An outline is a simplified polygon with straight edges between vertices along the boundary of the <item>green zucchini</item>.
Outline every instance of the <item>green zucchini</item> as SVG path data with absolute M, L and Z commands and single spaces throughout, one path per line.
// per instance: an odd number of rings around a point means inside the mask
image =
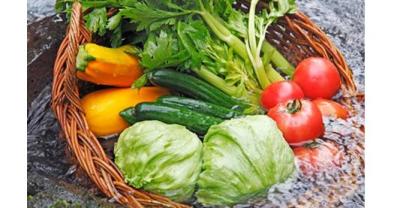
M 227 108 L 234 108 L 238 106 L 243 109 L 250 107 L 247 103 L 245 103 L 226 94 L 217 88 L 202 80 L 190 75 L 166 69 L 161 69 L 152 71 L 147 74 L 148 79 L 152 84 L 164 87 L 177 91 L 186 95 L 190 97 L 205 101 L 226 107 Z
M 119 114 L 127 123 L 131 125 L 137 122 L 135 115 L 135 107 L 129 107 L 125 109 L 120 112 Z
M 184 97 L 172 96 L 163 96 L 159 98 L 158 98 L 157 102 L 162 103 L 168 105 L 188 108 L 188 109 L 209 115 L 216 117 L 218 117 L 224 119 L 230 119 L 244 114 L 238 110 L 231 109 L 211 103 Z
M 184 126 L 190 130 L 199 134 L 204 135 L 208 130 L 210 126 L 221 123 L 223 119 L 204 114 L 191 110 L 187 108 L 175 106 L 171 106 L 156 102 L 152 103 L 145 102 L 139 104 L 134 107 L 128 108 L 120 113 L 121 117 L 129 123 L 132 124 L 139 121 L 148 120 L 156 120 L 161 121 L 165 123 L 172 124 L 179 124 Z

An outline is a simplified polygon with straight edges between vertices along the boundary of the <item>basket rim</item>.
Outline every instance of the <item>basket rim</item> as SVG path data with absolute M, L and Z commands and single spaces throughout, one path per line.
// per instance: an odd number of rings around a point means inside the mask
M 104 150 L 95 136 L 90 130 L 79 102 L 79 90 L 74 71 L 75 59 L 79 45 L 87 42 L 91 42 L 92 38 L 91 34 L 84 24 L 82 16 L 82 6 L 77 0 L 73 4 L 70 22 L 64 39 L 61 44 L 57 53 L 53 71 L 52 96 L 52 109 L 59 123 L 69 148 L 72 152 L 80 166 L 86 173 L 91 180 L 107 197 L 115 200 L 119 203 L 131 207 L 144 207 L 148 206 L 167 207 L 189 207 L 186 205 L 174 202 L 165 197 L 133 188 L 125 182 L 121 173 L 112 160 L 108 158 Z M 320 28 L 314 23 L 304 14 L 299 11 L 294 14 L 286 15 L 283 19 L 292 32 L 303 37 L 308 46 L 313 48 L 316 54 L 318 54 L 322 57 L 328 58 L 338 67 L 342 80 L 342 90 L 344 93 L 344 101 L 346 104 L 346 97 L 356 96 L 357 89 L 352 76 L 352 72 L 340 51 Z

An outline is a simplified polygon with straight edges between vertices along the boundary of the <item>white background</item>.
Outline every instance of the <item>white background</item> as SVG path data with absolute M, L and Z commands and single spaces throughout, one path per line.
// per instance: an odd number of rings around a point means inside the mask
M 400 1 L 392 0 L 366 0 L 366 121 L 366 207 L 399 207 L 400 193 L 400 133 L 396 131 L 400 129 L 400 46 Z M 26 207 L 27 191 L 26 163 L 27 139 L 26 125 L 27 73 L 26 64 L 27 58 L 26 1 L 3 1 L 0 16 L 0 54 L 0 91 L 0 189 L 0 207 Z
M 11 1 L 1 1 L 2 12 L 0 12 L 0 112 L 0 207 L 14 207 L 19 208 L 27 206 L 27 109 L 26 105 L 27 99 L 27 38 L 26 1 L 18 0 Z
M 374 208 L 379 207 L 383 208 L 400 207 L 399 203 L 400 197 L 400 133 L 396 131 L 400 129 L 400 68 L 399 64 L 400 60 L 400 18 L 399 13 L 400 1 L 392 0 L 366 0 L 366 88 L 366 193 L 366 207 Z

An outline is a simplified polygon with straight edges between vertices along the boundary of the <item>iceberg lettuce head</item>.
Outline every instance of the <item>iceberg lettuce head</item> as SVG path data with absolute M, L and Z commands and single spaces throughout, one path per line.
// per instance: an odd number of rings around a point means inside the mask
M 184 201 L 192 196 L 201 168 L 202 144 L 198 137 L 184 127 L 179 125 L 171 125 L 156 121 L 143 121 L 137 123 L 123 131 L 120 136 L 114 150 L 115 154 L 115 162 L 123 174 L 126 181 L 135 188 L 141 188 L 148 191 L 166 196 L 177 201 Z
M 198 182 L 199 188 L 196 194 L 198 201 L 206 205 L 232 205 L 244 201 L 257 194 L 264 192 L 274 184 L 285 181 L 293 172 L 295 168 L 293 152 L 286 142 L 274 121 L 265 115 L 257 115 L 234 119 L 225 121 L 217 125 L 212 126 L 205 136 L 203 146 L 203 161 L 202 170 Z

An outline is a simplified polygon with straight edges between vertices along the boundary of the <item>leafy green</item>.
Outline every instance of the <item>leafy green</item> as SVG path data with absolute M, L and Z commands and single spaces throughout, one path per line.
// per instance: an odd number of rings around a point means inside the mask
M 247 38 L 247 16 L 241 12 L 237 10 L 233 10 L 230 14 L 228 18 L 226 26 L 237 36 L 243 38 Z
M 218 18 L 224 19 L 228 16 L 229 16 L 232 11 L 234 11 L 232 6 L 235 1 L 233 0 L 195 0 L 197 1 L 197 5 L 201 10 L 201 6 L 202 7 L 214 15 L 220 17 Z
M 107 13 L 106 8 L 97 8 L 95 9 L 87 15 L 84 16 L 84 19 L 86 23 L 86 26 L 89 30 L 102 36 L 106 33 L 107 23 Z
M 189 57 L 189 56 L 186 50 L 183 50 L 183 46 L 181 44 L 178 40 L 177 35 L 170 29 L 160 30 L 158 34 L 154 32 L 149 34 L 144 46 L 143 52 L 139 54 L 141 58 L 141 62 L 142 66 L 148 69 L 164 68 L 176 66 L 186 61 Z
M 248 73 L 243 59 L 240 58 L 228 45 L 212 36 L 207 27 L 202 20 L 192 20 L 187 23 L 182 22 L 178 23 L 178 35 L 181 41 L 191 56 L 190 64 L 188 64 L 198 75 L 204 79 L 208 80 L 215 85 L 219 85 L 215 81 L 211 81 L 211 75 L 199 72 L 206 70 L 224 79 L 224 87 L 221 83 L 218 87 L 227 93 L 238 97 L 245 96 L 246 88 L 254 91 L 257 90 L 257 84 L 252 81 L 251 73 Z
M 116 164 L 122 172 L 126 181 L 132 186 L 163 195 L 177 201 L 186 201 L 192 194 L 201 169 L 202 143 L 196 135 L 182 126 L 174 124 L 170 125 L 157 121 L 144 121 L 139 122 L 123 131 L 120 136 L 114 150 Z
M 248 116 L 241 118 L 228 120 L 211 127 L 205 136 L 203 146 L 203 159 L 202 170 L 198 182 L 199 188 L 196 194 L 198 201 L 206 205 L 231 205 L 245 201 L 253 196 L 264 192 L 274 184 L 283 182 L 292 174 L 295 169 L 294 158 L 293 152 L 283 137 L 275 122 L 265 115 L 258 115 L 256 116 Z
M 118 25 L 117 25 L 115 29 L 112 32 L 110 40 L 111 47 L 116 48 L 122 45 L 123 40 L 122 35 L 122 25 L 120 24 Z
M 172 26 L 176 24 L 178 19 L 184 17 L 189 14 L 191 14 L 191 11 L 180 11 L 175 9 L 184 10 L 178 6 L 173 4 L 169 1 L 161 1 L 157 4 L 151 1 L 144 1 L 142 2 L 138 2 L 132 3 L 132 7 L 128 7 L 121 9 L 121 15 L 128 19 L 132 22 L 137 24 L 137 30 L 139 31 L 143 30 L 154 31 L 159 29 L 163 26 Z M 174 9 L 170 11 L 159 9 L 155 6 L 163 6 Z
M 56 0 L 55 6 L 55 10 L 57 13 L 66 12 L 68 11 L 69 12 L 71 11 L 72 3 L 75 1 L 73 0 Z
M 120 27 L 121 23 L 122 16 L 120 12 L 116 14 L 115 15 L 108 19 L 108 22 L 106 28 L 109 30 L 115 30 L 119 25 Z

